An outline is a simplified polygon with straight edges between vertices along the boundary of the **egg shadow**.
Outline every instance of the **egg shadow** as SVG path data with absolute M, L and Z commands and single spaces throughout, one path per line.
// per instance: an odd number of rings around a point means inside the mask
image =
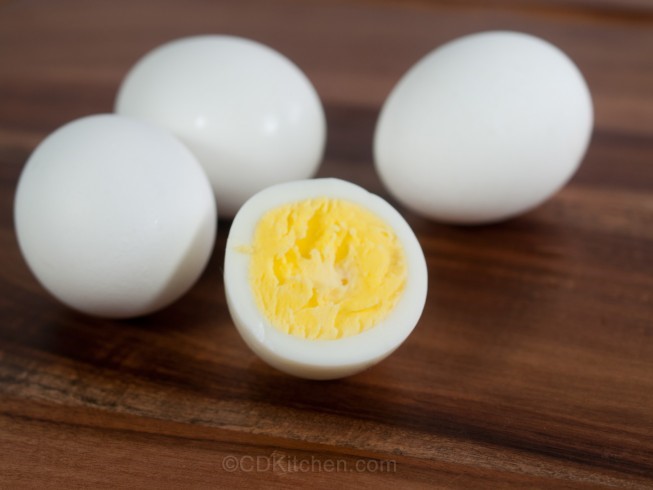
M 295 377 L 277 370 L 257 358 L 252 358 L 249 364 L 244 370 L 242 380 L 246 387 L 246 395 L 249 400 L 256 403 L 264 403 L 289 408 L 350 415 L 356 403 L 356 390 L 360 388 L 360 383 L 357 382 L 358 375 L 345 378 L 329 380 L 314 380 Z
M 157 310 L 159 305 L 167 306 L 188 292 L 198 280 L 202 271 L 206 269 L 209 260 L 213 254 L 215 244 L 217 240 L 217 219 L 212 209 L 204 209 L 203 215 L 197 217 L 193 233 L 188 239 L 177 259 L 176 263 L 158 291 L 154 292 L 144 309 L 151 312 Z M 211 232 L 214 236 L 210 236 Z
M 93 317 L 65 307 L 46 295 L 40 288 L 28 298 L 30 302 L 25 307 L 39 303 L 31 315 L 28 328 L 11 333 L 13 342 L 39 353 L 40 357 L 65 367 L 70 377 L 60 381 L 68 386 L 69 396 L 80 393 L 80 400 L 90 391 L 103 390 L 111 398 L 111 392 L 129 383 L 146 383 L 206 394 L 218 392 L 233 373 L 215 368 L 225 340 L 234 344 L 236 336 L 226 305 L 221 271 L 228 225 L 219 224 L 214 249 L 203 272 L 181 297 L 164 308 L 150 314 L 130 319 L 113 319 Z M 184 278 L 182 269 L 197 266 L 192 257 L 205 247 L 202 233 L 212 215 L 208 213 L 198 220 L 197 229 L 164 287 L 156 296 L 157 300 L 175 286 L 174 282 Z
M 585 254 L 582 238 L 573 229 L 548 218 L 549 209 L 539 208 L 522 216 L 500 223 L 477 226 L 460 226 L 439 224 L 411 215 L 407 217 L 423 245 L 429 271 L 429 289 L 423 317 L 409 342 L 416 362 L 429 362 L 433 370 L 443 371 L 447 376 L 431 377 L 455 391 L 472 385 L 472 380 L 516 365 L 518 358 L 533 347 L 533 343 L 549 330 L 549 326 L 562 324 L 569 309 L 569 294 L 576 286 L 579 259 Z

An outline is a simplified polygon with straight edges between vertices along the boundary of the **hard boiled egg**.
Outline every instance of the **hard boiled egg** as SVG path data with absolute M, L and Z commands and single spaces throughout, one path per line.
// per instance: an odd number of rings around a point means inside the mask
M 248 346 L 265 361 L 281 371 L 305 378 L 330 379 L 354 374 L 382 360 L 397 348 L 411 333 L 422 313 L 427 293 L 427 268 L 421 247 L 411 228 L 397 211 L 381 198 L 356 185 L 337 179 L 316 179 L 285 183 L 270 187 L 258 193 L 245 203 L 233 220 L 226 246 L 224 278 L 227 303 L 235 325 Z
M 523 33 L 498 31 L 469 35 L 447 43 L 427 55 L 406 73 L 386 100 L 377 123 L 374 145 L 375 164 L 383 182 L 396 199 L 416 212 L 436 220 L 466 224 L 488 223 L 512 217 L 536 207 L 560 189 L 574 174 L 587 149 L 593 122 L 592 100 L 583 76 L 575 65 L 561 50 L 544 40 Z
M 121 318 L 143 315 L 162 308 L 178 298 L 194 283 L 204 268 L 212 250 L 216 226 L 216 208 L 210 185 L 201 167 L 189 150 L 167 131 L 142 122 L 115 115 L 97 115 L 76 120 L 56 130 L 36 148 L 22 171 L 15 198 L 15 224 L 20 248 L 31 270 L 46 289 L 66 305 L 92 315 Z
M 326 135 L 325 117 L 318 95 L 309 80 L 295 64 L 275 50 L 252 40 L 224 35 L 208 35 L 179 39 L 158 47 L 138 61 L 124 79 L 116 100 L 116 113 L 142 119 L 169 129 L 187 145 L 205 168 L 213 187 L 221 217 L 232 217 L 243 203 L 255 193 L 272 184 L 311 177 L 315 173 L 322 157 Z

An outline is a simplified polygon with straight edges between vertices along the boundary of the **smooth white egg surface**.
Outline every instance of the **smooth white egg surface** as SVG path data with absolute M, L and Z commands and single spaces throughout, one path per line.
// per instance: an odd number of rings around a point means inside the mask
M 383 199 L 354 184 L 336 179 L 317 179 L 277 184 L 258 193 L 244 204 L 233 221 L 226 246 L 224 276 L 227 303 L 235 325 L 248 346 L 268 364 L 289 374 L 312 379 L 332 379 L 354 374 L 382 360 L 396 349 L 414 329 L 423 311 L 427 292 L 427 267 L 421 246 L 410 227 L 399 213 Z
M 158 47 L 142 58 L 128 73 L 121 86 L 116 101 L 116 113 L 143 119 L 169 129 L 187 145 L 205 168 L 215 192 L 220 216 L 233 217 L 240 206 L 255 193 L 272 184 L 311 177 L 316 171 L 322 158 L 326 136 L 325 116 L 318 95 L 308 79 L 298 67 L 280 53 L 258 42 L 233 36 L 207 35 L 176 40 Z
M 525 212 L 539 205 L 562 187 L 576 171 L 587 149 L 593 125 L 592 101 L 588 88 L 579 70 L 565 54 L 547 41 L 522 33 L 498 31 L 469 35 L 448 43 L 430 53 L 408 71 L 393 90 L 383 106 L 376 128 L 374 146 L 375 164 L 385 186 L 404 205 L 429 218 L 452 223 L 475 224 L 499 221 Z
M 46 289 L 63 303 L 84 313 L 105 317 L 125 318 L 147 314 L 170 304 L 190 288 L 205 267 L 213 247 L 217 218 L 214 198 L 206 175 L 190 151 L 167 131 L 142 122 L 115 115 L 95 115 L 76 120 L 58 129 L 38 145 L 26 164 L 20 177 L 15 198 L 15 223 L 20 249 L 31 270 Z

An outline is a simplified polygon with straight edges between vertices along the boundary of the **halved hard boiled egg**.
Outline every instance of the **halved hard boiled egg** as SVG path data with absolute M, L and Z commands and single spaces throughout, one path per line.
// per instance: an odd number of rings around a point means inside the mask
M 332 379 L 354 374 L 382 360 L 399 347 L 415 327 L 423 311 L 427 290 L 427 267 L 422 249 L 413 231 L 401 215 L 386 201 L 358 186 L 338 179 L 314 179 L 277 184 L 256 194 L 241 207 L 232 224 L 226 246 L 224 277 L 227 302 L 233 321 L 246 344 L 268 364 L 289 374 L 312 379 Z

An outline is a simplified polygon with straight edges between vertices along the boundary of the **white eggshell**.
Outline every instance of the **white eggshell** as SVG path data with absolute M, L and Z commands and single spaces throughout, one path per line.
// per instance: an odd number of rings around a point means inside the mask
M 430 53 L 409 70 L 394 89 L 384 105 L 377 124 L 374 146 L 376 168 L 389 191 L 403 204 L 426 217 L 452 223 L 485 223 L 509 218 L 534 208 L 555 193 L 571 178 L 586 152 L 593 124 L 592 102 L 588 88 L 579 70 L 563 52 L 548 42 L 527 34 L 499 31 L 469 35 L 448 43 Z
M 354 374 L 379 362 L 399 347 L 416 326 L 424 307 L 427 291 L 427 268 L 422 249 L 411 228 L 400 214 L 383 199 L 354 184 L 336 179 L 315 179 L 281 184 L 265 189 L 246 202 L 233 220 L 226 246 L 224 276 L 227 303 L 234 322 L 240 334 L 249 347 L 265 362 L 286 373 L 309 379 L 334 379 Z M 267 211 L 288 203 L 319 197 L 339 198 L 358 204 L 375 214 L 389 224 L 404 247 L 407 263 L 407 284 L 399 303 L 385 320 L 360 334 L 335 340 L 310 340 L 283 333 L 270 324 L 258 308 L 249 281 L 249 255 L 240 248 L 251 244 L 257 224 Z
M 232 217 L 243 203 L 255 193 L 270 185 L 286 181 L 307 178 L 315 173 L 323 155 L 326 135 L 325 116 L 316 91 L 301 70 L 283 55 L 264 45 L 250 40 L 231 36 L 207 35 L 176 40 L 159 47 L 148 54 L 133 67 L 123 82 L 116 100 L 116 113 L 140 118 L 169 129 L 187 145 L 205 168 L 213 187 L 221 216 Z
M 207 179 L 201 167 L 189 150 L 168 132 L 145 123 L 114 115 L 96 115 L 74 121 L 60 128 L 44 140 L 32 154 L 22 172 L 15 197 L 15 224 L 20 248 L 31 270 L 46 289 L 62 302 L 73 308 L 92 315 L 121 318 L 143 315 L 164 307 L 182 295 L 196 280 L 206 265 L 213 246 L 217 219 L 214 199 Z

